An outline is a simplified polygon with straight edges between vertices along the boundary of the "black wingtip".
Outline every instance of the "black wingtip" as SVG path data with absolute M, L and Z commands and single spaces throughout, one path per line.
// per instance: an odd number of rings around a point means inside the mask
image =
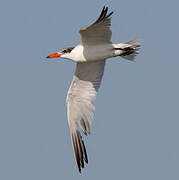
M 85 146 L 79 131 L 78 130 L 74 131 L 71 135 L 72 139 L 72 143 L 75 157 L 77 166 L 78 168 L 79 173 L 81 173 L 81 168 L 84 168 L 84 162 L 88 163 L 88 159 Z
M 113 12 L 114 11 L 110 12 L 107 16 L 108 8 L 107 6 L 104 6 L 101 12 L 101 15 L 99 16 L 104 16 L 106 18 L 110 17 L 113 13 Z
M 99 17 L 98 18 L 94 23 L 94 24 L 99 22 L 109 17 L 114 13 L 112 12 L 108 14 L 107 15 L 108 9 L 109 8 L 104 6 Z
M 110 17 L 114 12 L 113 11 L 107 15 L 106 18 Z
M 78 168 L 80 175 L 81 173 L 81 168 L 80 167 Z

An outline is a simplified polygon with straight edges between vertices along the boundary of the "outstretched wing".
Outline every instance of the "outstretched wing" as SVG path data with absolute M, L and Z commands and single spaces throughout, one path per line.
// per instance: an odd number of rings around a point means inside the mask
M 112 12 L 108 14 L 107 15 L 108 7 L 104 7 L 98 19 L 91 25 L 80 30 L 79 33 L 81 34 L 82 38 L 82 44 L 85 45 L 102 44 L 106 43 L 110 43 L 110 41 L 112 33 L 110 29 L 111 21 L 111 15 L 114 13 Z
M 67 107 L 68 121 L 70 129 L 71 135 L 72 144 L 76 161 L 79 171 L 80 173 L 82 168 L 84 167 L 84 161 L 88 164 L 88 160 L 86 151 L 85 146 L 79 131 L 78 128 L 79 126 L 84 133 L 86 135 L 90 133 L 90 130 L 91 122 L 93 118 L 93 114 L 95 109 L 92 103 L 92 102 L 95 98 L 98 90 L 100 86 L 104 70 L 105 63 L 105 59 L 97 62 L 91 62 L 77 63 L 76 71 L 67 95 Z

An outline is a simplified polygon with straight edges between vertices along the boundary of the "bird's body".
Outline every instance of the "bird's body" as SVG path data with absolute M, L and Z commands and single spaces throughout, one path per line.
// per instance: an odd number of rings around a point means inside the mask
M 121 48 L 125 47 L 126 44 L 120 43 L 121 44 L 117 44 L 107 43 L 109 44 L 104 44 L 90 45 L 86 45 L 80 44 L 74 47 L 72 51 L 67 56 L 63 55 L 63 58 L 66 58 L 71 60 L 75 62 L 87 62 L 98 61 L 106 59 L 113 57 L 120 56 L 123 51 L 122 49 L 118 49 L 116 48 Z
M 92 102 L 95 98 L 101 83 L 102 78 L 104 70 L 106 59 L 113 57 L 120 56 L 124 58 L 129 60 L 133 60 L 138 53 L 140 47 L 141 41 L 139 40 L 135 40 L 124 43 L 116 44 L 112 44 L 111 39 L 111 35 L 112 33 L 110 29 L 111 21 L 111 16 L 113 12 L 107 14 L 108 8 L 104 7 L 98 19 L 91 25 L 78 31 L 82 37 L 81 43 L 74 47 L 70 48 L 66 48 L 59 52 L 50 55 L 46 58 L 62 57 L 63 58 L 69 59 L 77 63 L 75 74 L 68 92 L 66 102 L 67 106 L 68 122 L 70 129 L 72 144 L 77 165 L 80 173 L 84 165 L 84 161 L 88 164 L 88 160 L 86 151 L 85 146 L 80 133 L 79 128 L 82 130 L 85 135 L 89 134 L 95 108 Z
M 79 62 L 83 62 L 100 61 L 98 60 L 109 58 L 111 55 L 112 57 L 112 48 L 113 48 L 110 44 L 106 44 L 91 46 L 89 45 L 85 46 L 81 44 L 79 44 L 72 50 L 70 54 L 67 58 L 69 59 L 69 57 L 72 61 Z

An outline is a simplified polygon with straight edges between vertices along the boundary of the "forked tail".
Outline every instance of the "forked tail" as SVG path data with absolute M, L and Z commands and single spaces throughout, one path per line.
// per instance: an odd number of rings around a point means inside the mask
M 139 52 L 141 45 L 141 41 L 139 38 L 138 40 L 134 40 L 119 44 L 119 47 L 116 47 L 115 50 L 121 50 L 121 53 L 118 55 L 124 58 L 132 61 L 134 60 L 136 56 Z

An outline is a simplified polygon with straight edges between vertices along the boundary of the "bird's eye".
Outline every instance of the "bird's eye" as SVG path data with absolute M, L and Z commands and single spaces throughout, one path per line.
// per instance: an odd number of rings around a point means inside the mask
M 67 51 L 65 50 L 61 51 L 64 53 L 67 53 Z

